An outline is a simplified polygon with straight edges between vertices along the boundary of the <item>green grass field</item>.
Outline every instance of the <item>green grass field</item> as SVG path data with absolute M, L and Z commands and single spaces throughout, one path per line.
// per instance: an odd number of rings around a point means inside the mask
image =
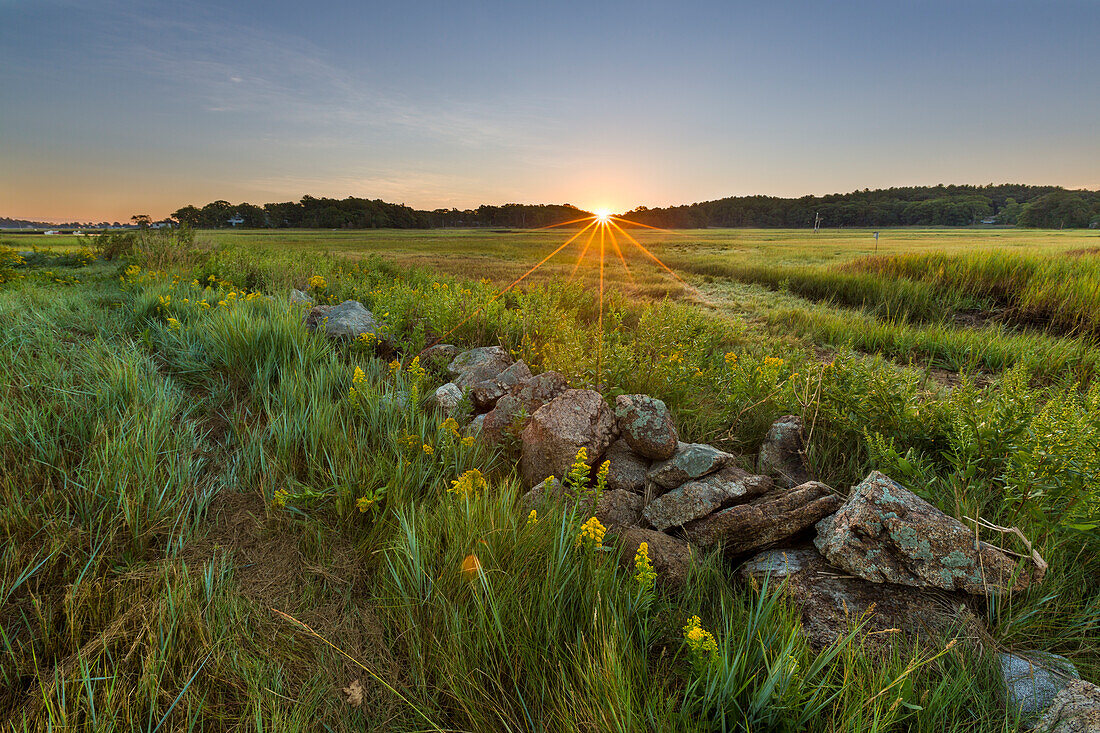
M 112 261 L 80 256 L 76 237 L 0 237 L 0 718 L 11 730 L 614 730 L 1015 731 L 1021 726 L 1005 708 L 995 669 L 995 651 L 1039 649 L 1068 656 L 1087 680 L 1100 680 L 1100 489 L 1100 338 L 1096 329 L 1099 233 L 961 229 L 882 231 L 878 247 L 866 231 L 713 230 L 638 234 L 637 239 L 679 274 L 677 281 L 637 250 L 607 255 L 602 309 L 597 259 L 564 252 L 503 298 L 496 294 L 568 238 L 568 231 L 199 232 L 194 243 L 150 241 Z M 585 517 L 557 506 L 530 525 L 519 508 L 514 448 L 463 444 L 423 400 L 444 379 L 413 367 L 411 356 L 443 334 L 458 345 L 502 344 L 538 371 L 557 368 L 576 386 L 659 396 L 673 409 L 682 437 L 752 456 L 775 417 L 799 413 L 814 425 L 808 453 L 815 476 L 843 490 L 877 467 L 950 513 L 1020 528 L 1051 565 L 1044 583 L 984 610 L 990 637 L 953 645 L 947 636 L 878 653 L 856 629 L 826 652 L 814 652 L 799 634 L 797 613 L 780 595 L 736 584 L 724 558 L 702 556 L 683 594 L 645 586 L 598 551 L 579 550 L 574 540 Z M 391 352 L 334 344 L 307 332 L 285 295 L 317 275 L 327 283 L 313 293 L 325 300 L 359 299 L 386 323 Z M 681 628 L 695 614 L 719 647 L 709 662 L 691 654 Z M 464 497 L 447 489 L 472 468 L 488 478 L 485 490 Z M 475 551 L 484 571 L 471 583 L 461 567 Z M 39 248 L 22 262 L 9 253 Z

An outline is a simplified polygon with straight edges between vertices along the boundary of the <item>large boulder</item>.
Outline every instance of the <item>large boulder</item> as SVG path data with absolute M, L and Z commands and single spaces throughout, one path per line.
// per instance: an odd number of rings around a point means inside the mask
M 635 454 L 624 439 L 620 439 L 613 443 L 607 455 L 609 466 L 607 481 L 608 488 L 614 490 L 625 490 L 641 495 L 645 493 L 646 476 L 649 465 L 649 461 Z
M 715 471 L 733 462 L 735 456 L 705 444 L 695 444 L 679 443 L 676 451 L 671 458 L 653 464 L 647 475 L 649 481 L 657 487 L 666 490 L 674 488 L 689 480 L 699 478 Z
M 492 378 L 479 382 L 471 387 L 470 392 L 471 402 L 476 410 L 483 411 L 491 409 L 498 399 L 533 377 L 529 367 L 522 359 L 514 363 Z
M 1008 555 L 988 543 L 977 543 L 974 532 L 876 470 L 854 488 L 849 498 L 835 515 L 818 524 L 816 546 L 832 564 L 867 580 L 919 587 L 935 587 L 950 591 L 959 590 L 978 595 L 997 594 L 1023 589 L 1029 584 L 1030 574 Z
M 721 508 L 766 492 L 774 485 L 769 477 L 752 475 L 735 467 L 727 467 L 696 480 L 689 481 L 653 500 L 645 507 L 643 515 L 652 526 L 662 531 L 702 518 Z
M 646 395 L 621 395 L 616 398 L 615 411 L 620 433 L 636 454 L 653 460 L 665 460 L 671 458 L 678 448 L 678 435 L 669 410 L 663 401 Z
M 682 588 L 687 580 L 692 562 L 692 549 L 688 543 L 682 540 L 660 532 L 636 527 L 617 528 L 615 541 L 619 554 L 619 563 L 623 569 L 633 575 L 635 571 L 634 558 L 642 541 L 647 543 L 648 555 L 657 575 L 657 582 L 660 586 L 672 589 Z
M 610 529 L 616 529 L 622 527 L 632 527 L 638 525 L 642 515 L 643 498 L 635 493 L 623 490 L 605 490 L 597 503 L 593 513 L 604 526 Z
M 564 376 L 556 371 L 548 371 L 530 378 L 514 387 L 511 392 L 516 398 L 526 412 L 530 415 L 568 389 L 568 385 Z
M 1058 655 L 1039 651 L 1015 653 L 999 653 L 1000 670 L 1005 686 L 1007 706 L 1024 722 L 1032 723 L 1048 709 L 1059 692 L 1072 681 L 1079 678 L 1079 674 L 1073 664 L 1067 659 Z
M 372 313 L 358 301 L 348 300 L 336 305 L 324 305 L 314 306 L 304 317 L 305 326 L 312 332 L 322 327 L 325 335 L 331 338 L 355 339 L 363 335 L 369 334 L 380 338 L 380 325 L 375 319 Z
M 899 632 L 910 639 L 926 640 L 930 648 L 948 634 L 977 639 L 983 632 L 980 622 L 965 605 L 962 598 L 937 591 L 926 591 L 908 587 L 874 583 L 849 576 L 833 567 L 811 545 L 765 550 L 742 565 L 737 571 L 740 577 L 760 585 L 767 579 L 770 588 L 777 589 L 785 582 L 784 591 L 800 611 L 803 632 L 814 647 L 822 648 L 845 636 L 860 622 L 867 642 L 882 648 L 890 647 Z
M 482 426 L 482 439 L 490 444 L 500 444 L 506 436 L 515 430 L 515 424 L 522 414 L 523 409 L 518 399 L 511 395 L 505 395 L 498 400 L 492 410 L 484 414 Z
M 459 388 L 464 389 L 497 376 L 511 365 L 513 361 L 506 351 L 500 346 L 490 346 L 471 349 L 457 355 L 447 367 L 453 381 Z
M 550 371 L 530 378 L 513 386 L 510 394 L 505 394 L 496 401 L 493 409 L 486 414 L 483 426 L 482 438 L 490 443 L 500 443 L 508 432 L 512 431 L 524 416 L 529 416 L 567 389 L 565 378 L 558 372 Z M 525 421 L 517 426 L 521 431 Z
M 462 391 L 453 383 L 448 383 L 437 388 L 434 394 L 434 400 L 446 416 L 452 415 L 462 401 L 463 395 Z
M 809 528 L 824 517 L 834 512 L 841 504 L 841 499 L 826 485 L 816 482 L 808 482 L 792 489 L 777 489 L 756 498 L 747 503 L 738 504 L 687 524 L 685 528 L 689 541 L 701 547 L 707 547 L 723 541 L 726 550 L 733 553 L 749 552 L 790 538 Z
M 1056 695 L 1049 708 L 1043 715 L 1034 730 L 1043 733 L 1097 733 L 1100 729 L 1100 687 L 1083 680 L 1075 680 L 1070 682 Z
M 534 412 L 521 434 L 522 450 L 518 471 L 527 486 L 534 486 L 550 475 L 565 477 L 581 447 L 586 450 L 588 466 L 593 466 L 615 439 L 616 426 L 612 411 L 599 393 L 589 390 L 569 389 Z
M 791 488 L 810 480 L 803 450 L 803 424 L 800 417 L 789 415 L 777 419 L 768 431 L 758 454 L 757 469 L 759 473 L 774 477 L 778 485 Z

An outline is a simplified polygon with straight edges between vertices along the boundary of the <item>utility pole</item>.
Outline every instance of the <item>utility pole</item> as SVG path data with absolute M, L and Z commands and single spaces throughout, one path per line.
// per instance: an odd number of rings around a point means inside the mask
M 815 212 L 814 233 L 818 233 L 820 227 L 821 219 L 819 212 Z

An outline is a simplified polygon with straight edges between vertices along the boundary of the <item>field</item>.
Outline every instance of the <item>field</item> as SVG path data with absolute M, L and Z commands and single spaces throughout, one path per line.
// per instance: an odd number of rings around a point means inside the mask
M 1100 379 L 1100 234 L 1091 231 L 905 230 L 864 231 L 717 230 L 637 233 L 637 240 L 678 274 L 673 279 L 641 250 L 607 251 L 602 308 L 595 248 L 575 269 L 578 249 L 562 252 L 502 298 L 497 294 L 573 234 L 567 231 L 198 232 L 193 242 L 152 234 L 116 254 L 70 237 L 0 236 L 0 716 L 13 730 L 633 730 L 1010 731 L 1021 729 L 999 687 L 995 651 L 1038 649 L 1068 656 L 1088 680 L 1100 679 Z M 682 594 L 651 587 L 575 541 L 583 517 L 560 506 L 530 523 L 519 509 L 514 445 L 493 449 L 461 441 L 424 400 L 444 378 L 411 358 L 441 336 L 460 346 L 501 344 L 538 370 L 558 369 L 576 386 L 658 396 L 671 406 L 683 437 L 752 457 L 775 417 L 798 413 L 813 425 L 808 451 L 813 473 L 844 489 L 877 467 L 949 513 L 1020 528 L 1051 565 L 1044 583 L 984 609 L 989 638 L 874 650 L 858 629 L 822 653 L 799 636 L 797 614 L 780 595 L 734 583 L 727 560 L 715 553 L 701 558 Z M 286 299 L 289 287 L 308 288 L 321 300 L 359 299 L 386 323 L 387 348 L 335 344 L 308 333 Z M 714 658 L 702 660 L 685 645 L 682 628 L 694 614 L 718 640 Z M 487 477 L 486 489 L 462 496 L 446 489 L 473 468 Z M 472 582 L 461 568 L 475 551 L 483 569 Z

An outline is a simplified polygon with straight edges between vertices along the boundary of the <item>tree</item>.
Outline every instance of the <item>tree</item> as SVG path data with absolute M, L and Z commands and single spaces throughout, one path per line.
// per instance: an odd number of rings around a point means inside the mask
M 194 227 L 199 227 L 201 220 L 201 211 L 196 207 L 192 205 L 188 205 L 179 209 L 171 215 L 171 218 L 178 222 L 179 224 Z
M 140 214 L 131 216 L 131 221 L 141 229 L 148 229 L 152 223 L 152 220 L 150 216 L 146 214 Z
M 1024 207 L 1018 219 L 1018 226 L 1033 228 L 1083 228 L 1088 226 L 1090 215 L 1089 205 L 1082 197 L 1074 193 L 1062 190 L 1051 193 L 1041 197 Z

